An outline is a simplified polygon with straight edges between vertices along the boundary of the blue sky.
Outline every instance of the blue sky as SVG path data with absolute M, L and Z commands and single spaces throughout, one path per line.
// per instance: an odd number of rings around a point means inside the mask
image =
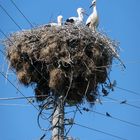
M 134 106 L 140 107 L 140 85 L 139 81 L 140 61 L 140 45 L 139 47 L 140 34 L 139 36 L 140 30 L 139 26 L 140 24 L 140 17 L 139 10 L 140 0 L 97 0 L 97 8 L 99 15 L 100 21 L 99 28 L 103 30 L 108 34 L 110 38 L 114 39 L 120 42 L 121 52 L 121 57 L 126 65 L 126 69 L 124 70 L 120 67 L 114 65 L 110 74 L 111 80 L 117 80 L 117 86 L 123 88 L 132 90 L 139 93 L 139 95 L 135 95 L 119 89 L 115 87 L 115 91 L 110 93 L 109 97 L 119 100 L 127 100 L 129 104 L 136 105 Z M 38 140 L 44 133 L 38 127 L 37 122 L 37 118 L 38 112 L 25 100 L 21 100 L 15 101 L 0 101 L 0 139 L 5 140 Z M 76 15 L 76 9 L 79 7 L 83 7 L 89 15 L 92 10 L 88 8 L 92 0 L 59 0 L 61 1 L 55 0 L 48 1 L 44 0 L 14 0 L 15 2 L 22 11 L 35 26 L 48 23 L 48 22 L 56 20 L 57 15 L 62 14 L 65 19 L 71 16 Z M 136 127 L 119 121 L 102 116 L 95 113 L 89 112 L 82 115 L 78 112 L 76 116 L 75 122 L 100 130 L 122 137 L 128 140 L 138 140 L 140 137 L 140 127 Z M 97 111 L 103 113 L 109 112 L 112 116 L 131 122 L 135 123 L 140 125 L 140 109 L 124 104 L 122 105 L 116 102 L 111 102 L 111 100 L 105 99 L 103 97 L 103 105 L 98 104 L 93 106 L 92 110 Z M 72 130 L 70 131 L 69 135 L 82 140 L 117 140 L 117 139 L 107 135 L 76 126 L 73 126 Z M 3 5 L 8 12 L 20 26 L 24 29 L 29 29 L 30 26 L 9 0 L 4 1 L 0 0 L 0 4 Z M 19 97 L 21 96 L 13 86 L 0 75 L 0 98 L 9 97 Z M 11 33 L 19 30 L 17 27 L 2 10 L 0 7 L 0 27 L 7 35 Z M 18 84 L 15 74 L 10 74 L 8 77 L 26 96 L 33 95 L 33 91 L 32 88 L 25 88 L 21 85 Z M 7 69 L 6 61 L 3 55 L 0 52 L 0 71 L 6 73 Z M 10 104 L 19 104 L 22 106 L 13 106 Z M 0 39 L 4 38 L 3 34 L 0 33 Z M 4 47 L 0 45 L 0 49 L 3 51 Z M 48 123 L 44 122 L 43 126 L 48 125 Z M 2 104 L 7 104 L 7 106 L 2 106 Z M 50 138 L 46 137 L 47 140 Z

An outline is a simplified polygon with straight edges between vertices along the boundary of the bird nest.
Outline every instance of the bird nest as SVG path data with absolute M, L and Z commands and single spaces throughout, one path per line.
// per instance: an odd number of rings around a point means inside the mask
M 25 86 L 29 86 L 34 84 L 35 89 L 34 89 L 37 101 L 44 101 L 47 97 L 52 96 L 57 97 L 64 96 L 65 102 L 69 104 L 74 103 L 72 104 L 82 103 L 84 98 L 89 102 L 94 102 L 98 95 L 98 88 L 100 84 L 104 84 L 106 82 L 112 63 L 113 58 L 114 58 L 118 51 L 118 48 L 115 42 L 111 40 L 105 35 L 99 32 L 94 32 L 87 27 L 78 27 L 71 25 L 67 26 L 55 27 L 48 27 L 44 25 L 36 28 L 15 33 L 11 34 L 8 39 L 4 41 L 6 47 L 6 51 L 7 59 L 9 60 L 11 69 L 14 69 L 21 84 Z

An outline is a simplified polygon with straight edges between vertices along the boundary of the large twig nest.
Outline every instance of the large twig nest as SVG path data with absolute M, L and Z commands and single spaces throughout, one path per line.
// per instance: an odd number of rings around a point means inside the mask
M 11 68 L 15 70 L 18 78 L 21 83 L 26 86 L 33 84 L 35 84 L 35 93 L 37 101 L 42 101 L 46 99 L 49 95 L 57 96 L 64 95 L 67 103 L 73 102 L 74 104 L 82 102 L 85 97 L 88 102 L 94 102 L 98 94 L 97 90 L 99 85 L 105 82 L 108 76 L 108 73 L 112 63 L 113 58 L 116 57 L 118 49 L 115 42 L 110 40 L 107 36 L 99 32 L 93 32 L 87 27 L 77 27 L 70 25 L 69 26 L 55 27 L 51 27 L 43 26 L 30 30 L 23 31 L 12 34 L 5 42 L 7 58 L 9 60 Z

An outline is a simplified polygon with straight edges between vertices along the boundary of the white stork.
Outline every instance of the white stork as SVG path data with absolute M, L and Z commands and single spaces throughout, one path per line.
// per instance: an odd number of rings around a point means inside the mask
M 85 11 L 83 8 L 79 8 L 77 9 L 78 17 L 71 17 L 67 19 L 65 24 L 68 25 L 70 24 L 68 23 L 72 24 L 77 25 L 82 25 L 83 23 Z
M 89 17 L 88 18 L 86 22 L 86 26 L 87 26 L 95 31 L 98 26 L 99 22 L 98 16 L 96 8 L 96 0 L 93 0 L 91 5 L 90 8 L 93 7 L 93 11 Z
M 60 15 L 57 17 L 57 23 L 50 23 L 46 26 L 62 26 L 63 24 L 63 17 L 64 16 Z

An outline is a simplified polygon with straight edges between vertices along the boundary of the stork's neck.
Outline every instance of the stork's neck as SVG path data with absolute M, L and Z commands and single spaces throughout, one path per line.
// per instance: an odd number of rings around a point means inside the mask
M 93 12 L 96 12 L 97 14 L 96 4 L 93 8 Z
M 58 25 L 61 26 L 62 26 L 62 20 L 59 19 L 58 21 Z
M 58 24 L 60 26 L 62 26 L 62 22 L 59 21 Z
M 84 14 L 82 13 L 78 13 L 78 17 L 80 21 L 83 21 L 84 19 Z

